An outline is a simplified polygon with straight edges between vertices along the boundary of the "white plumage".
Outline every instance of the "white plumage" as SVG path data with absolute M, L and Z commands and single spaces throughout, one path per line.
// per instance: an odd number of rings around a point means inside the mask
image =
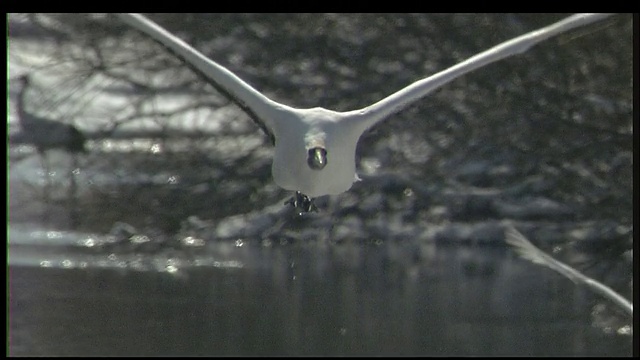
M 517 253 L 523 258 L 535 263 L 549 268 L 561 274 L 577 284 L 584 284 L 596 292 L 613 301 L 626 311 L 633 317 L 633 304 L 610 288 L 602 283 L 583 274 L 569 266 L 555 259 L 533 245 L 526 237 L 516 230 L 513 226 L 509 225 L 505 231 L 505 241 L 514 248 Z
M 556 23 L 505 42 L 478 54 L 452 67 L 416 82 L 370 106 L 349 112 L 338 112 L 318 107 L 309 109 L 298 109 L 271 100 L 253 88 L 227 69 L 209 59 L 186 43 L 142 15 L 136 14 L 119 14 L 122 20 L 160 43 L 197 72 L 207 81 L 237 104 L 275 138 L 275 151 L 272 172 L 275 183 L 285 189 L 300 192 L 312 197 L 341 193 L 348 190 L 357 179 L 355 157 L 357 142 L 364 131 L 447 83 L 471 71 L 507 57 L 524 52 L 537 43 L 568 30 L 600 20 L 609 15 L 601 14 L 580 14 L 571 16 Z

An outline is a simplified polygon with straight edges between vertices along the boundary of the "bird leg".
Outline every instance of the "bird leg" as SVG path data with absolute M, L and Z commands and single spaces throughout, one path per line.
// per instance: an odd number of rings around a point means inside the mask
M 41 162 L 42 169 L 44 173 L 45 180 L 46 182 L 45 187 L 48 187 L 50 180 L 50 175 L 49 164 L 47 156 L 45 151 L 38 150 L 38 152 Z
M 76 154 L 71 154 L 73 162 L 72 165 L 72 169 L 70 173 L 70 182 L 68 198 L 69 202 L 69 208 L 71 225 L 72 229 L 76 229 L 79 226 L 80 220 L 79 208 L 77 195 L 78 189 L 76 175 L 76 170 L 79 166 L 77 156 Z
M 47 208 L 50 203 L 51 199 L 51 183 L 48 159 L 44 150 L 38 149 L 38 153 L 40 157 L 42 168 L 44 172 L 45 179 L 44 190 L 44 197 L 45 205 L 43 211 L 43 222 L 48 224 L 49 220 L 50 213 Z
M 284 204 L 286 205 L 291 204 L 297 211 L 298 209 L 300 214 L 312 212 L 318 212 L 318 209 L 314 203 L 314 199 L 308 196 L 303 194 L 299 191 L 296 191 L 295 195 L 288 200 Z

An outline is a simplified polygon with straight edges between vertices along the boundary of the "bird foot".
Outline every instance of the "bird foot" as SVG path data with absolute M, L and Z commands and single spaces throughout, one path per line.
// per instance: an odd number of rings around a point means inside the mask
M 285 202 L 284 204 L 287 205 L 289 204 L 299 211 L 299 214 L 307 213 L 312 212 L 318 212 L 318 208 L 314 205 L 314 199 L 308 196 L 303 194 L 299 191 L 296 191 L 295 195 Z

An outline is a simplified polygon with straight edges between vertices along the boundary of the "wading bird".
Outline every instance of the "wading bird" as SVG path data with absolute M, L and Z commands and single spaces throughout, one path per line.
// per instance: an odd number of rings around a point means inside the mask
M 23 141 L 32 144 L 36 149 L 40 157 L 43 168 L 47 181 L 44 190 L 45 200 L 50 201 L 50 190 L 49 163 L 46 155 L 46 151 L 52 149 L 62 149 L 74 155 L 77 153 L 86 152 L 85 144 L 86 138 L 75 126 L 57 121 L 37 116 L 27 111 L 25 105 L 26 99 L 26 94 L 30 84 L 30 76 L 25 74 L 15 79 L 20 87 L 16 105 L 21 132 L 19 135 Z M 77 190 L 77 186 L 74 174 L 70 174 L 70 184 L 69 191 L 72 200 Z M 74 223 L 77 221 L 77 214 L 73 205 L 71 208 L 71 218 Z M 44 218 L 48 219 L 51 213 L 44 207 Z M 73 168 L 77 168 L 77 158 L 72 156 Z
M 30 83 L 30 79 L 29 75 L 22 75 L 16 79 L 20 87 L 19 93 L 17 99 L 17 111 L 24 141 L 31 144 L 35 147 L 42 158 L 45 159 L 45 151 L 54 148 L 59 148 L 71 153 L 86 152 L 85 148 L 86 138 L 75 126 L 57 121 L 40 117 L 31 113 L 26 110 L 25 101 L 26 93 Z
M 291 204 L 310 209 L 314 197 L 341 193 L 347 191 L 358 178 L 356 173 L 355 154 L 358 140 L 368 128 L 417 101 L 434 90 L 469 72 L 507 57 L 525 52 L 535 44 L 571 29 L 598 21 L 608 16 L 601 14 L 577 14 L 545 27 L 504 42 L 447 69 L 416 82 L 365 108 L 346 112 L 338 112 L 319 107 L 304 109 L 295 108 L 273 101 L 253 88 L 227 69 L 208 58 L 183 41 L 140 14 L 119 14 L 120 18 L 127 24 L 144 33 L 170 51 L 216 89 L 235 103 L 251 117 L 270 137 L 276 146 L 272 167 L 272 175 L 276 184 L 285 189 L 297 192 Z

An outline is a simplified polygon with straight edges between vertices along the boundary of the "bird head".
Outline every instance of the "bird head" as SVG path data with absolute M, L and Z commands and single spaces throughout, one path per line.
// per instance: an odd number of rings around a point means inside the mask
M 324 169 L 327 164 L 327 152 L 325 142 L 326 137 L 326 133 L 319 129 L 313 129 L 308 132 L 305 136 L 305 147 L 307 150 L 307 163 L 310 169 L 315 170 L 320 170 Z
M 327 164 L 327 152 L 325 148 L 321 147 L 314 147 L 308 150 L 307 163 L 310 168 L 314 170 L 322 170 Z
M 14 79 L 23 87 L 25 87 L 29 85 L 30 81 L 30 76 L 27 74 L 23 74 Z

